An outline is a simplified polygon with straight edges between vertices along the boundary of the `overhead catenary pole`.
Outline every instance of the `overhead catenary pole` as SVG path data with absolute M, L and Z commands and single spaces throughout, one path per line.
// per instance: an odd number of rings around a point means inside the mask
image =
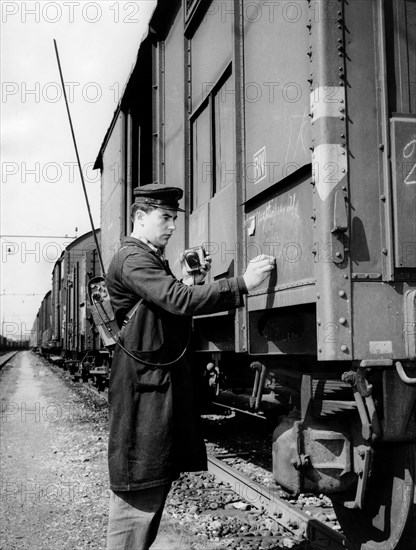
M 102 258 L 92 217 L 87 193 L 82 169 L 77 146 L 75 135 L 68 103 L 64 82 L 61 66 L 57 45 L 55 38 L 54 40 L 54 44 L 57 60 L 60 76 L 63 91 L 69 122 L 74 145 L 79 170 L 84 193 L 91 225 L 97 251 L 98 257 L 102 272 L 103 276 L 105 275 L 105 271 Z

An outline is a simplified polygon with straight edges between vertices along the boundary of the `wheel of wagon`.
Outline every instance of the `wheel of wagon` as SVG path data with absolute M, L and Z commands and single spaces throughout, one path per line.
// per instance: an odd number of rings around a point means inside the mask
M 415 491 L 416 473 L 416 445 L 397 445 L 392 448 L 376 451 L 373 464 L 371 476 L 368 483 L 363 509 L 348 509 L 334 499 L 333 504 L 339 522 L 345 534 L 355 550 L 409 550 L 415 547 L 416 529 L 416 495 Z

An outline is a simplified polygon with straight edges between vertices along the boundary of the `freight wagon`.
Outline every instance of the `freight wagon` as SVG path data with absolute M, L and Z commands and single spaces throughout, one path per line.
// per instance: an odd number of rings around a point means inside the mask
M 416 534 L 416 163 L 416 4 L 414 0 L 303 0 L 291 1 L 171 0 L 158 2 L 125 91 L 105 137 L 96 162 L 102 177 L 102 251 L 105 267 L 132 226 L 129 217 L 134 187 L 154 182 L 183 188 L 187 213 L 178 219 L 178 228 L 168 247 L 172 267 L 182 249 L 203 244 L 213 259 L 210 281 L 241 274 L 249 259 L 263 252 L 277 257 L 277 271 L 268 283 L 248 295 L 245 307 L 237 311 L 194 318 L 198 364 L 204 368 L 216 395 L 238 389 L 253 412 L 275 414 L 272 454 L 276 481 L 295 493 L 304 491 L 328 494 L 333 499 L 340 523 L 355 549 L 410 549 Z
M 86 380 L 90 377 L 101 387 L 108 379 L 108 360 L 109 354 L 103 347 L 97 330 L 93 323 L 87 291 L 87 284 L 90 279 L 101 274 L 96 247 L 92 232 L 79 237 L 66 247 L 55 264 L 52 273 L 52 289 L 48 292 L 43 300 L 36 319 L 37 346 L 41 353 L 50 357 L 57 364 L 64 366 L 72 373 Z M 100 237 L 100 229 L 97 233 L 98 241 Z

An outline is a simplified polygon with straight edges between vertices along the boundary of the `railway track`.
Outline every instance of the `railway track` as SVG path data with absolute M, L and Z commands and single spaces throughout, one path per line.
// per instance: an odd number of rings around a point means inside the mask
M 18 353 L 17 351 L 12 351 L 0 356 L 0 369 Z
M 208 470 L 219 480 L 229 485 L 242 498 L 255 507 L 263 510 L 280 525 L 290 532 L 296 541 L 308 540 L 312 547 L 318 549 L 344 550 L 348 548 L 347 540 L 342 534 L 329 527 L 322 522 L 310 516 L 301 510 L 280 498 L 278 490 L 263 486 L 225 463 L 222 459 L 209 454 L 208 459 Z
M 336 531 L 318 519 L 312 517 L 298 507 L 279 497 L 279 489 L 260 484 L 226 463 L 223 459 L 232 457 L 224 454 L 220 457 L 213 454 L 208 454 L 208 470 L 217 480 L 230 486 L 232 490 L 253 507 L 262 511 L 292 535 L 293 539 L 297 542 L 307 541 L 315 550 L 345 550 L 349 548 L 348 542 L 344 535 Z M 108 391 L 98 391 L 91 383 L 84 383 L 83 386 L 94 395 L 108 402 Z

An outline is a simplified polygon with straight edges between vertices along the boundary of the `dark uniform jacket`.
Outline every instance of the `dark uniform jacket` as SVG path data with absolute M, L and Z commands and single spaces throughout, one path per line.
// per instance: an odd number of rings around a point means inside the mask
M 204 442 L 199 429 L 199 418 L 188 353 L 175 362 L 189 343 L 192 315 L 218 312 L 241 306 L 246 288 L 242 277 L 224 279 L 210 284 L 188 287 L 174 277 L 165 261 L 146 244 L 129 236 L 111 262 L 107 276 L 107 284 L 119 326 L 123 323 L 126 315 L 139 300 L 140 306 L 121 332 L 124 345 L 138 360 L 129 356 L 117 345 L 111 368 L 109 395 L 110 417 L 109 460 L 110 488 L 115 491 L 135 490 L 170 483 L 182 471 L 196 471 L 206 469 L 206 454 Z M 175 363 L 167 366 L 149 366 L 141 363 L 140 359 L 152 363 Z

